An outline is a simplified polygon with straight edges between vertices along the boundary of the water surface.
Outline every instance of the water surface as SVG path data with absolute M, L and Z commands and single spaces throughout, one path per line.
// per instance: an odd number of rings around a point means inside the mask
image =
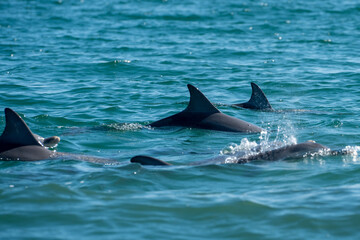
M 119 160 L 119 165 L 106 166 L 76 161 L 0 162 L 0 238 L 9 239 L 237 239 L 355 239 L 360 237 L 357 230 L 360 220 L 360 170 L 356 147 L 360 145 L 359 131 L 360 75 L 360 4 L 356 1 L 215 1 L 105 0 L 99 1 L 45 1 L 3 0 L 0 5 L 0 106 L 12 108 L 20 114 L 34 132 L 43 136 L 59 135 L 62 139 L 55 151 L 85 154 Z M 184 109 L 189 99 L 187 83 L 195 85 L 226 114 L 245 120 L 266 129 L 268 133 L 248 135 L 195 129 L 168 128 L 151 130 L 146 124 Z M 311 139 L 334 149 L 352 148 L 355 154 L 346 156 L 316 156 L 297 160 L 274 162 L 255 162 L 243 165 L 218 165 L 191 167 L 181 165 L 194 161 L 247 150 L 256 145 L 269 146 L 276 142 L 286 144 L 305 141 Z M 246 101 L 250 98 L 252 80 L 262 88 L 276 112 L 261 112 L 234 108 L 229 105 Z M 139 154 L 147 154 L 170 162 L 177 166 L 167 168 L 147 167 L 129 163 L 129 158 Z M 0 128 L 4 128 L 5 120 L 3 112 L 0 116 Z

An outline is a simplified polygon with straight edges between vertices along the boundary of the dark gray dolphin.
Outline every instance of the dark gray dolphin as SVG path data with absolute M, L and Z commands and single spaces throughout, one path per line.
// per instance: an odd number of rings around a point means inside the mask
M 260 88 L 258 85 L 251 81 L 252 93 L 250 100 L 248 102 L 237 104 L 233 104 L 233 106 L 257 110 L 273 110 L 273 109 L 267 98 L 264 93 Z
M 244 157 L 232 159 L 231 156 L 229 161 L 229 156 L 220 156 L 212 159 L 199 161 L 194 162 L 188 165 L 208 165 L 215 164 L 236 163 L 241 164 L 257 160 L 273 161 L 282 160 L 301 158 L 309 154 L 317 153 L 322 150 L 330 150 L 323 145 L 317 143 L 313 141 L 309 141 L 301 143 L 286 146 L 271 150 Z M 134 157 L 130 161 L 133 163 L 139 163 L 142 165 L 173 165 L 166 162 L 152 157 L 139 155 Z M 333 151 L 333 154 L 339 152 L 337 151 Z
M 0 138 L 0 161 L 33 161 L 49 159 L 67 159 L 80 160 L 92 162 L 97 163 L 118 163 L 114 160 L 94 157 L 83 155 L 67 153 L 55 152 L 51 151 L 44 147 L 42 143 L 37 139 L 37 135 L 33 134 L 29 128 L 24 121 L 16 112 L 9 108 L 5 108 L 5 113 L 6 123 L 5 128 Z
M 236 132 L 257 133 L 261 132 L 263 130 L 261 128 L 252 124 L 236 118 L 227 115 L 220 112 L 206 97 L 206 96 L 195 87 L 189 84 L 187 84 L 190 94 L 190 101 L 186 109 L 181 112 L 157 121 L 150 124 L 151 127 L 176 126 L 196 128 L 224 131 Z

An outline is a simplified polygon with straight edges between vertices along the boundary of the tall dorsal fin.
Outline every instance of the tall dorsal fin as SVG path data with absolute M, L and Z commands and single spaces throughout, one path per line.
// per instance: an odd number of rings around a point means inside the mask
M 5 108 L 5 113 L 6 123 L 4 131 L 0 137 L 0 142 L 8 144 L 12 144 L 21 146 L 34 145 L 42 146 L 37 140 L 29 128 L 24 121 L 16 112 L 9 108 Z
M 188 84 L 187 86 L 189 90 L 190 94 L 190 100 L 189 104 L 185 110 L 183 111 L 187 112 L 191 112 L 208 113 L 220 113 L 220 112 L 207 98 L 204 94 L 191 84 Z

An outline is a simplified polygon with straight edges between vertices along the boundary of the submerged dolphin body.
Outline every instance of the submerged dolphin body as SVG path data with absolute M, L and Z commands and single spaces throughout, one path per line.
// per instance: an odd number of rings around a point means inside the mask
M 49 159 L 69 159 L 87 161 L 97 163 L 115 163 L 118 161 L 107 159 L 99 158 L 83 155 L 67 153 L 55 152 L 51 151 L 44 147 L 41 141 L 39 141 L 37 135 L 33 134 L 29 128 L 24 121 L 16 112 L 9 108 L 5 108 L 5 113 L 6 123 L 5 128 L 0 138 L 0 161 L 33 161 Z
M 323 145 L 310 141 L 301 143 L 290 145 L 267 151 L 244 157 L 240 157 L 235 159 L 228 160 L 228 156 L 222 156 L 207 160 L 199 161 L 194 162 L 188 165 L 208 165 L 215 164 L 236 163 L 241 164 L 257 160 L 273 161 L 291 159 L 301 158 L 309 154 L 317 153 L 322 150 L 330 150 Z M 152 157 L 139 155 L 134 157 L 130 161 L 133 163 L 138 163 L 142 165 L 173 165 L 166 162 Z
M 227 115 L 222 113 L 207 99 L 205 95 L 192 85 L 188 84 L 188 88 L 190 93 L 190 101 L 186 109 L 181 112 L 157 121 L 150 124 L 151 127 L 176 126 L 206 129 L 222 131 L 239 132 L 254 133 L 258 133 L 262 131 L 261 128 L 252 124 L 236 118 Z
M 233 106 L 257 110 L 269 110 L 267 111 L 273 110 L 273 109 L 267 98 L 264 93 L 257 84 L 256 84 L 252 82 L 251 81 L 252 93 L 250 100 L 248 102 L 237 104 L 233 104 Z

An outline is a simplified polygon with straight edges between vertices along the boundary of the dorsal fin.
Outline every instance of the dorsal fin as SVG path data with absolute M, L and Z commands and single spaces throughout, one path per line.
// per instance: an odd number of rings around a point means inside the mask
M 4 131 L 0 137 L 0 142 L 4 143 L 17 145 L 21 146 L 34 145 L 42 146 L 37 140 L 29 128 L 24 121 L 16 112 L 9 108 L 5 108 L 5 113 L 6 123 Z
M 171 164 L 164 161 L 162 161 L 162 160 L 147 156 L 146 156 L 139 155 L 134 157 L 129 160 L 133 163 L 138 163 L 142 165 L 151 165 L 155 166 L 164 165 L 171 165 Z
M 269 102 L 263 91 L 262 91 L 258 85 L 252 82 L 251 81 L 252 93 L 250 100 L 248 102 L 239 104 L 235 104 L 236 106 L 240 106 L 240 107 L 253 109 L 262 110 L 267 110 L 272 109 L 272 107 Z
M 190 94 L 190 100 L 189 104 L 185 110 L 183 111 L 185 112 L 189 112 L 208 113 L 220 113 L 220 112 L 207 98 L 204 94 L 191 84 L 188 84 L 187 86 L 189 90 Z
M 248 103 L 260 109 L 272 109 L 272 108 L 267 98 L 264 93 L 260 88 L 258 85 L 251 81 L 252 93 L 250 100 L 249 99 Z

